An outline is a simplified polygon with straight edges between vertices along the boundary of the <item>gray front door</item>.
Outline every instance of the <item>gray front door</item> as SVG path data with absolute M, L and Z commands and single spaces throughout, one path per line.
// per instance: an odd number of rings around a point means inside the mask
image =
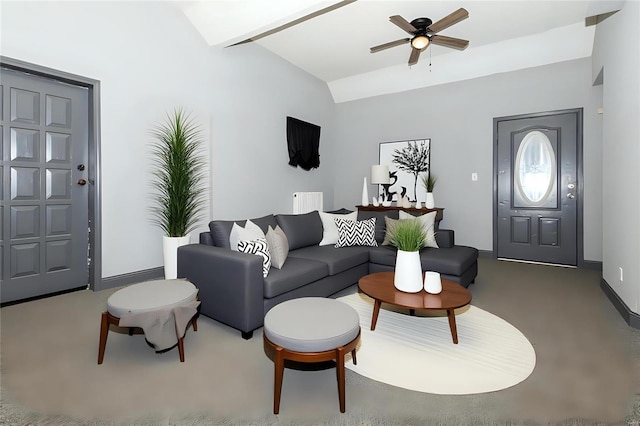
M 81 179 L 87 179 L 88 121 L 88 89 L 2 68 L 0 76 L 0 190 L 2 202 L 0 206 L 0 279 L 0 298 L 3 303 L 86 286 L 88 281 L 88 188 Z
M 496 232 L 494 240 L 498 258 L 540 262 L 576 266 L 578 262 L 578 251 L 580 234 L 578 230 L 581 190 L 579 161 L 582 143 L 582 109 L 576 110 L 494 119 L 494 130 L 496 137 Z

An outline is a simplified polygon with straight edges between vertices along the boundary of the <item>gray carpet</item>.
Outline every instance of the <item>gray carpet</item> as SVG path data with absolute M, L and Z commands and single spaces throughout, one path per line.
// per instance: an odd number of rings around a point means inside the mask
M 261 329 L 247 342 L 236 331 L 207 318 L 200 316 L 198 332 L 188 331 L 185 342 L 186 363 L 179 363 L 177 349 L 156 355 L 140 335 L 110 332 L 103 366 L 96 365 L 100 315 L 112 290 L 100 292 L 83 291 L 2 308 L 0 312 L 0 383 L 1 389 L 0 423 L 12 425 L 40 424 L 233 425 L 340 425 L 447 425 L 451 424 L 478 425 L 591 424 L 640 425 L 640 331 L 627 326 L 599 288 L 600 272 L 503 262 L 481 258 L 477 283 L 471 286 L 473 304 L 500 317 L 517 327 L 533 344 L 537 357 L 536 369 L 526 381 L 506 390 L 476 395 L 446 396 L 414 392 L 380 383 L 347 371 L 347 413 L 339 414 L 334 368 L 314 371 L 285 370 L 280 415 L 272 415 L 273 364 L 263 353 Z

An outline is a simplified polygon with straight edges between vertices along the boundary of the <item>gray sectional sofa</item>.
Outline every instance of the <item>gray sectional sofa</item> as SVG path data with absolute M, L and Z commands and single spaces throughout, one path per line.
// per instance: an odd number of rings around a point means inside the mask
M 327 297 L 358 282 L 361 277 L 370 273 L 394 270 L 396 251 L 393 247 L 381 246 L 385 233 L 384 215 L 397 220 L 398 210 L 385 212 L 358 212 L 358 221 L 376 217 L 375 238 L 379 247 L 359 246 L 337 248 L 333 245 L 318 245 L 323 237 L 323 225 L 318 211 L 300 215 L 269 215 L 251 220 L 266 233 L 269 227 L 280 226 L 286 235 L 289 245 L 289 251 L 286 261 L 281 269 L 271 268 L 267 276 L 263 277 L 262 258 L 256 255 L 232 251 L 229 244 L 229 238 L 234 222 L 244 227 L 245 221 L 212 221 L 209 225 L 211 231 L 200 233 L 200 243 L 183 246 L 178 249 L 178 277 L 189 279 L 198 288 L 201 301 L 201 314 L 240 330 L 244 339 L 251 338 L 254 330 L 262 326 L 265 314 L 274 306 L 286 300 L 309 296 Z M 456 282 L 466 287 L 473 283 L 477 274 L 478 251 L 474 248 L 454 245 L 454 230 L 436 229 L 436 240 L 439 248 L 426 248 L 421 251 L 422 269 L 440 272 L 442 277 Z M 348 213 L 344 210 L 336 213 Z

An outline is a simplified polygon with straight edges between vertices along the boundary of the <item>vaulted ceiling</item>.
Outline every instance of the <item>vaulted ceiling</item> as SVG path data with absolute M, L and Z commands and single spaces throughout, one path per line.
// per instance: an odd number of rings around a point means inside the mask
M 227 46 L 254 38 L 256 43 L 327 83 L 336 102 L 340 102 L 467 79 L 590 56 L 596 26 L 587 26 L 584 19 L 621 9 L 623 2 L 616 0 L 593 1 L 587 0 L 430 1 L 359 0 L 355 1 L 281 0 L 268 1 L 260 0 L 226 1 L 218 0 L 175 2 L 211 46 Z M 400 15 L 408 21 L 424 16 L 435 22 L 461 7 L 469 11 L 469 18 L 443 30 L 440 34 L 470 40 L 469 47 L 461 51 L 431 44 L 421 55 L 419 62 L 410 68 L 407 64 L 411 47 L 407 44 L 370 54 L 369 47 L 408 37 L 406 33 L 388 20 L 391 15 Z M 294 20 L 304 21 L 290 27 Z M 319 15 L 305 20 L 311 14 Z M 322 13 L 325 8 L 333 9 Z

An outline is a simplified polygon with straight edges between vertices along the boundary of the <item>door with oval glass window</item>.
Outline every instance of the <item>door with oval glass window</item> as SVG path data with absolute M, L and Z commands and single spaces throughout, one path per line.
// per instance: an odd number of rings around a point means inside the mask
M 576 266 L 581 260 L 582 241 L 581 218 L 581 195 L 582 109 L 507 117 L 494 119 L 495 151 L 495 179 L 494 244 L 498 258 Z

